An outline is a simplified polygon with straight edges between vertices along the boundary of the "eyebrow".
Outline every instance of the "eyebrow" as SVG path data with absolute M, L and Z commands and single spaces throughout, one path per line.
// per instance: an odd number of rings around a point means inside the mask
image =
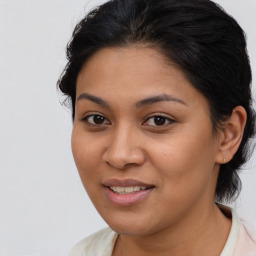
M 86 99 L 91 101 L 95 103 L 104 107 L 110 108 L 110 107 L 109 103 L 102 99 L 102 98 L 95 96 L 85 93 L 81 93 L 83 94 L 80 94 L 77 100 L 78 101 L 84 99 Z
M 184 105 L 188 105 L 185 102 L 180 99 L 177 98 L 171 95 L 164 94 L 160 94 L 162 95 L 159 95 L 147 98 L 140 101 L 136 103 L 136 107 L 138 108 L 142 107 L 146 105 L 150 105 L 156 103 L 164 101 L 169 101 L 182 104 Z
M 179 103 L 184 105 L 188 105 L 185 102 L 171 95 L 163 94 L 160 95 L 149 97 L 139 101 L 135 104 L 136 108 L 140 108 L 146 105 L 150 105 L 156 103 L 164 101 L 170 101 L 175 103 Z M 77 100 L 78 101 L 85 99 L 93 102 L 104 107 L 110 108 L 110 104 L 106 101 L 99 97 L 91 95 L 87 93 L 83 93 L 81 94 L 80 94 Z

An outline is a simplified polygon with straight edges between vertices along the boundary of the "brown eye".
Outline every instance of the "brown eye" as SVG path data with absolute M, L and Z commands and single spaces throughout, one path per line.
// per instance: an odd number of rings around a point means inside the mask
M 94 115 L 93 118 L 93 122 L 96 124 L 103 124 L 105 120 L 106 119 L 102 116 L 98 115 Z
M 91 115 L 84 118 L 83 117 L 83 121 L 84 121 L 90 124 L 91 125 L 98 125 L 109 124 L 109 122 L 105 117 L 101 115 L 98 115 L 94 114 L 96 115 Z
M 171 119 L 164 116 L 155 116 L 148 118 L 144 124 L 148 126 L 164 126 L 170 124 L 174 122 L 175 121 Z
M 166 118 L 159 116 L 155 117 L 154 116 L 154 121 L 155 125 L 160 126 L 165 124 L 166 120 Z

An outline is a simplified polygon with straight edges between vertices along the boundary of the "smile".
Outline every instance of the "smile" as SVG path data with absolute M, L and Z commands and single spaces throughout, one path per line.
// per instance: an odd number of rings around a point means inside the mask
M 146 187 L 134 186 L 124 187 L 120 187 L 110 186 L 109 188 L 114 192 L 120 194 L 127 194 L 134 193 L 140 191 L 146 190 L 148 188 Z
M 107 200 L 112 204 L 116 206 L 132 206 L 137 204 L 145 200 L 151 195 L 154 190 L 155 186 L 150 184 L 145 183 L 137 180 L 131 179 L 122 180 L 116 179 L 111 179 L 104 182 L 103 183 L 104 194 L 105 194 Z

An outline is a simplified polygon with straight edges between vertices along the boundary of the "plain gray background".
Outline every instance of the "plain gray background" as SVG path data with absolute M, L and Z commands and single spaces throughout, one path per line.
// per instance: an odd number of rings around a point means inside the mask
M 56 92 L 56 82 L 65 64 L 65 48 L 75 24 L 83 17 L 85 12 L 103 1 L 57 0 L 0 0 L 0 123 L 0 256 L 18 256 L 25 255 L 58 256 L 66 255 L 72 246 L 86 236 L 106 225 L 98 215 L 88 198 L 81 184 L 72 156 L 70 144 L 70 139 L 72 124 L 69 110 L 60 105 L 61 96 Z M 256 38 L 255 28 L 256 20 L 256 0 L 217 0 L 223 7 L 237 19 L 248 35 L 248 46 L 253 72 L 254 96 L 255 98 Z M 255 224 L 256 210 L 256 153 L 241 176 L 243 183 L 243 189 L 241 195 L 235 204 L 241 216 L 250 222 Z

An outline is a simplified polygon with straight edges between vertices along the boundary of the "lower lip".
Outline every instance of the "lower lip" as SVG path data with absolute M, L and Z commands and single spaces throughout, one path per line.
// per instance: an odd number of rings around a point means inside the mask
M 114 192 L 108 187 L 104 186 L 104 192 L 108 199 L 114 204 L 118 206 L 131 206 L 140 202 L 148 197 L 151 192 L 152 192 L 153 188 L 149 188 L 149 189 L 139 191 L 127 194 L 119 194 Z

